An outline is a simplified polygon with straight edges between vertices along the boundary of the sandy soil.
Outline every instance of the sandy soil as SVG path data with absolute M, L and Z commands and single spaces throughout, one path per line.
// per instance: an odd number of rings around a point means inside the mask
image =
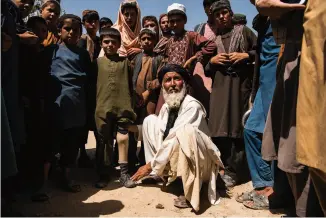
M 256 211 L 245 208 L 242 204 L 237 203 L 234 198 L 223 198 L 220 204 L 212 207 L 207 200 L 207 195 L 202 195 L 202 209 L 197 215 L 190 209 L 178 209 L 173 206 L 173 199 L 177 197 L 172 193 L 161 191 L 160 186 L 139 186 L 133 189 L 128 189 L 120 186 L 117 180 L 111 182 L 107 188 L 103 190 L 96 189 L 93 185 L 97 178 L 93 169 L 77 169 L 73 172 L 82 186 L 82 192 L 74 194 L 69 194 L 62 191 L 54 185 L 51 193 L 51 197 L 50 201 L 43 203 L 35 203 L 30 200 L 29 196 L 20 197 L 13 206 L 14 211 L 18 212 L 26 216 L 88 216 L 96 217 L 101 216 L 149 216 L 153 217 L 162 216 L 196 216 L 196 215 L 209 217 L 234 216 L 255 216 L 259 217 L 276 216 L 280 216 L 280 214 L 273 214 L 268 211 Z M 251 182 L 240 186 L 235 187 L 233 191 L 234 195 L 251 189 Z M 88 152 L 92 155 L 94 155 L 95 142 L 91 134 L 88 146 L 87 144 Z M 158 209 L 155 207 L 159 204 L 163 205 L 164 209 Z

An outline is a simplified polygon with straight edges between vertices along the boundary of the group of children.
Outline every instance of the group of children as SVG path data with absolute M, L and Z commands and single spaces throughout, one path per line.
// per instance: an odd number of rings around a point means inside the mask
M 62 170 L 61 184 L 64 189 L 70 192 L 79 192 L 82 188 L 71 179 L 70 170 L 80 153 L 78 163 L 79 167 L 91 167 L 92 163 L 87 155 L 85 147 L 89 130 L 93 131 L 96 139 L 96 167 L 100 178 L 95 187 L 102 188 L 107 186 L 112 172 L 114 140 L 118 151 L 118 162 L 121 171 L 120 183 L 127 188 L 136 187 L 135 182 L 130 179 L 130 169 L 135 167 L 136 163 L 145 164 L 143 149 L 136 158 L 137 142 L 133 134 L 128 132 L 128 126 L 132 124 L 140 125 L 148 114 L 157 113 L 162 105 L 162 97 L 160 85 L 157 79 L 158 70 L 167 62 L 189 65 L 188 58 L 201 62 L 207 59 L 206 55 L 212 55 L 215 47 L 199 34 L 185 31 L 184 26 L 187 19 L 184 9 L 176 10 L 181 5 L 177 4 L 175 9 L 171 8 L 174 25 L 174 31 L 177 36 L 175 40 L 169 40 L 172 35 L 167 25 L 167 14 L 162 15 L 159 21 L 153 16 L 144 16 L 140 29 L 140 10 L 136 1 L 127 1 L 121 4 L 118 20 L 114 27 L 111 20 L 107 18 L 100 19 L 99 14 L 93 10 L 84 10 L 82 18 L 71 14 L 60 15 L 61 11 L 60 4 L 57 0 L 46 0 L 41 7 L 41 16 L 30 17 L 26 24 L 20 19 L 16 19 L 16 34 L 20 37 L 19 46 L 19 97 L 23 103 L 26 135 L 24 160 L 33 155 L 35 164 L 43 167 L 38 174 L 42 176 L 42 187 L 32 198 L 36 201 L 44 201 L 48 199 L 47 186 L 51 165 L 59 154 L 59 164 Z M 35 1 L 29 0 L 22 4 L 20 0 L 2 1 L 14 8 L 19 16 L 27 17 Z M 126 33 L 136 38 L 126 42 Z M 87 33 L 82 35 L 83 25 Z

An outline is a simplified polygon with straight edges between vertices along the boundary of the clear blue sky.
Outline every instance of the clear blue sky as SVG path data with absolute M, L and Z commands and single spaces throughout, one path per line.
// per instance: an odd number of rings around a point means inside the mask
M 196 25 L 207 20 L 207 18 L 204 12 L 202 4 L 203 0 L 137 0 L 141 8 L 141 12 L 142 16 L 153 15 L 159 17 L 160 14 L 166 12 L 168 6 L 174 3 L 180 3 L 185 5 L 187 10 L 188 22 L 186 26 L 187 30 L 193 30 Z M 81 16 L 83 10 L 88 9 L 92 9 L 98 11 L 101 17 L 105 16 L 110 18 L 114 23 L 117 18 L 118 10 L 121 0 L 61 0 L 63 8 L 67 13 L 71 13 L 76 15 Z M 251 4 L 249 0 L 231 0 L 232 8 L 235 13 L 241 13 L 247 15 L 248 25 L 251 29 L 253 17 L 257 14 L 255 7 Z

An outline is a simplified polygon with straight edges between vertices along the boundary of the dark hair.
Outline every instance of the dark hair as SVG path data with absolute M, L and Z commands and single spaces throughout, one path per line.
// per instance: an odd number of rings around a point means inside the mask
M 139 35 L 139 39 L 145 34 L 147 34 L 153 37 L 153 39 L 157 39 L 156 36 L 157 38 L 157 33 L 156 33 L 153 31 L 149 29 L 146 28 L 142 30 L 141 31 Z
M 78 22 L 80 26 L 80 34 L 82 34 L 82 23 L 81 18 L 75 15 L 71 14 L 65 14 L 61 16 L 58 21 L 58 26 L 57 26 L 59 30 L 62 29 L 63 25 L 64 25 L 64 21 L 67 19 L 72 19 L 74 21 Z
M 203 6 L 206 7 L 210 6 L 215 2 L 219 0 L 217 0 L 203 0 Z
M 113 28 L 103 28 L 102 30 L 101 28 L 100 35 L 100 40 L 102 43 L 103 38 L 107 36 L 113 37 L 117 39 L 118 39 L 118 40 L 121 44 L 121 35 L 119 31 L 117 29 Z
M 142 27 L 144 27 L 146 21 L 153 21 L 157 26 L 158 28 L 159 26 L 158 21 L 156 17 L 151 15 L 149 16 L 147 16 L 143 17 L 142 22 Z
M 183 16 L 186 22 L 187 22 L 187 17 L 185 13 L 179 10 L 173 10 L 169 12 L 168 13 L 168 19 L 170 16 L 179 15 Z
M 60 0 L 46 0 L 48 1 L 44 1 L 46 2 L 42 4 L 41 9 L 42 10 L 43 10 L 48 6 L 51 4 L 54 4 L 59 7 L 59 10 L 61 10 Z
M 33 29 L 38 23 L 45 24 L 43 25 L 47 26 L 47 24 L 45 20 L 41 17 L 37 16 L 32 16 L 34 17 L 30 17 L 27 22 L 26 24 L 27 28 Z
M 99 14 L 95 11 L 91 11 L 87 13 L 82 17 L 82 22 L 84 23 L 86 21 L 94 21 L 94 20 L 98 21 L 100 19 Z
M 102 17 L 100 20 L 100 27 L 101 27 L 106 24 L 110 24 L 113 25 L 113 24 L 112 20 L 106 17 Z
M 137 4 L 136 2 L 126 2 L 128 3 L 123 3 L 121 7 L 121 12 L 123 13 L 124 10 L 128 8 L 132 8 L 135 9 L 135 10 L 138 15 L 138 11 Z

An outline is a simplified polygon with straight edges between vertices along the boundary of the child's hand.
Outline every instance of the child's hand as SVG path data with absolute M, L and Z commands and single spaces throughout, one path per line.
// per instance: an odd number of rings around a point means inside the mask
M 27 31 L 21 34 L 18 34 L 19 38 L 20 36 L 20 41 L 24 44 L 33 45 L 37 43 L 39 38 L 32 32 Z
M 127 51 L 127 55 L 130 56 L 137 55 L 135 54 L 141 53 L 142 50 L 139 48 L 132 48 Z
M 194 56 L 192 57 L 186 61 L 186 62 L 183 67 L 187 69 L 188 67 L 189 69 L 193 61 L 197 59 L 197 56 Z
M 151 91 L 154 90 L 158 89 L 161 85 L 160 84 L 158 80 L 159 79 L 156 79 L 152 81 L 148 81 L 147 84 L 147 89 Z
M 2 51 L 5 52 L 9 50 L 11 48 L 12 44 L 12 38 L 8 35 L 6 33 L 2 32 L 1 34 L 2 42 Z

